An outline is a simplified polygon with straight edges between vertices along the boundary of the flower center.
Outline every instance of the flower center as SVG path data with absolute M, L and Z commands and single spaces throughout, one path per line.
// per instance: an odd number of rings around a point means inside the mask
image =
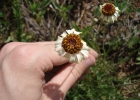
M 63 40 L 62 42 L 62 46 L 66 52 L 71 53 L 69 54 L 74 54 L 79 52 L 82 48 L 83 44 L 81 41 L 81 37 L 80 39 L 79 35 L 73 34 L 68 34 Z
M 104 5 L 102 9 L 102 13 L 107 16 L 110 16 L 114 14 L 115 12 L 115 8 L 113 4 L 109 3 L 108 3 Z

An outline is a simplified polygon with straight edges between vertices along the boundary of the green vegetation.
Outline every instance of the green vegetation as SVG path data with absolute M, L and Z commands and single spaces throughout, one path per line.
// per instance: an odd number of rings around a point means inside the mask
M 52 41 L 57 39 L 57 36 L 67 29 L 75 28 L 78 31 L 82 32 L 81 36 L 83 40 L 87 42 L 88 46 L 89 46 L 96 50 L 99 54 L 96 64 L 91 68 L 91 72 L 87 75 L 85 79 L 79 82 L 76 87 L 71 89 L 66 96 L 66 100 L 140 100 L 140 1 L 138 0 L 100 0 L 102 2 L 98 2 L 99 0 L 94 0 L 94 2 L 91 0 L 57 0 L 6 0 L 2 0 L 0 4 L 0 45 L 10 42 L 15 41 L 29 42 L 40 41 Z M 116 6 L 121 10 L 119 19 L 112 24 L 108 24 L 101 19 L 99 9 L 99 5 L 105 4 L 103 2 L 109 2 L 114 4 Z

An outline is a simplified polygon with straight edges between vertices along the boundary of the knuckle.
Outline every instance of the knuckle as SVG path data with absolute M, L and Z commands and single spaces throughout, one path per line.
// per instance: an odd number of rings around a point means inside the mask
M 14 53 L 11 55 L 25 59 L 27 59 L 31 57 L 32 55 L 33 57 L 33 54 L 31 46 L 25 45 L 20 45 L 22 46 L 18 46 L 15 48 L 14 49 L 11 53 Z
M 9 54 L 9 56 L 8 54 L 5 58 L 5 60 L 9 67 L 15 69 L 16 71 L 16 67 L 18 70 L 19 68 L 22 69 L 26 70 L 30 68 L 28 67 L 33 63 L 31 63 L 34 57 L 32 52 L 31 51 L 29 46 L 25 45 L 20 45 L 22 46 L 18 46 L 13 49 Z
M 18 42 L 12 42 L 10 43 L 9 43 L 5 45 L 4 46 L 1 50 L 1 52 L 6 53 L 10 52 L 15 46 L 15 44 Z

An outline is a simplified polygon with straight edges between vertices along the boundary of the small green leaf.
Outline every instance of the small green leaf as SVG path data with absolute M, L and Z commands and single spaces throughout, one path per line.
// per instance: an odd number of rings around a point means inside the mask
M 3 41 L 6 43 L 10 42 L 12 39 L 10 35 L 7 39 L 8 40 Z
M 56 2 L 55 1 L 54 5 L 56 9 L 61 10 L 61 6 Z
M 73 7 L 74 6 L 70 5 L 67 7 L 67 11 L 71 10 Z
M 1 11 L 0 13 L 0 17 L 4 17 L 5 16 Z
M 139 42 L 139 37 L 135 36 L 132 36 L 128 43 L 128 47 L 131 48 L 136 44 Z
M 49 0 L 46 0 L 44 1 L 42 6 L 45 7 L 46 7 L 53 1 Z

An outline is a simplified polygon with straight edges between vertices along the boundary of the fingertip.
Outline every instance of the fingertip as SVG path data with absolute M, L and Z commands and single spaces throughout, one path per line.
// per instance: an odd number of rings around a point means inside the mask
M 87 67 L 90 67 L 94 65 L 96 61 L 96 57 L 98 57 L 98 52 L 97 54 L 95 50 L 94 52 L 93 48 L 91 52 L 93 53 L 90 53 L 88 58 L 85 59 L 85 63 Z
M 98 54 L 94 49 L 90 48 L 90 54 L 94 55 L 95 58 L 99 57 L 98 56 Z

